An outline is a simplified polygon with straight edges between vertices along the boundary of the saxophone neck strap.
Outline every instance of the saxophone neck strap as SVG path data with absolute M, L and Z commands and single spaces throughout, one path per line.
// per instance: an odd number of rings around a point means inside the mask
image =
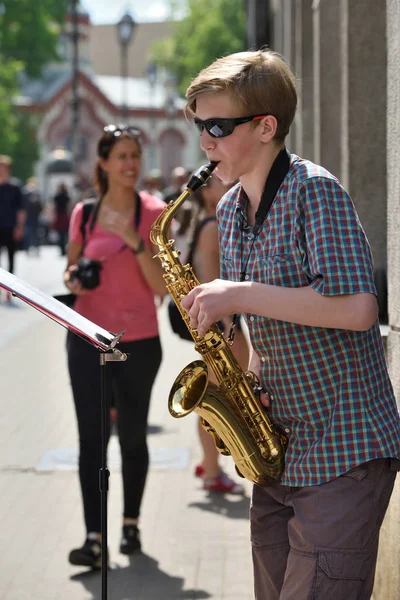
M 260 233 L 266 218 L 272 205 L 278 191 L 285 178 L 290 166 L 290 155 L 284 147 L 279 153 L 272 166 L 266 180 L 258 209 L 255 216 L 255 223 L 253 227 L 253 237 L 251 246 L 247 258 L 242 268 L 242 256 L 241 263 L 240 282 L 244 282 L 247 275 L 247 268 L 254 246 L 256 239 Z M 241 243 L 241 252 L 243 245 Z
M 255 223 L 253 227 L 253 234 L 256 238 L 259 234 L 277 193 L 290 167 L 290 155 L 284 147 L 279 153 L 274 162 L 271 168 L 265 183 L 260 203 L 255 216 Z

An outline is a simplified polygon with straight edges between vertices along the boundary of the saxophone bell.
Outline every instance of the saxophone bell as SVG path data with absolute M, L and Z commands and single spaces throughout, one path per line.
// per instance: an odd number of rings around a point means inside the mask
M 206 396 L 214 397 L 220 394 L 218 386 L 209 381 L 209 367 L 203 360 L 196 360 L 187 365 L 178 375 L 171 389 L 168 400 L 168 409 L 172 417 L 177 418 L 182 418 L 194 411 L 199 412 L 201 404 L 209 404 L 210 399 Z M 221 439 L 203 416 L 200 416 L 203 428 L 213 437 L 216 448 L 220 454 L 227 456 L 231 454 L 229 450 Z M 239 471 L 238 474 L 243 477 Z
M 207 389 L 208 381 L 208 366 L 203 360 L 198 360 L 192 362 L 183 369 L 175 380 L 170 392 L 168 402 L 168 408 L 171 415 L 175 418 L 180 418 L 184 417 L 196 409 L 202 400 Z

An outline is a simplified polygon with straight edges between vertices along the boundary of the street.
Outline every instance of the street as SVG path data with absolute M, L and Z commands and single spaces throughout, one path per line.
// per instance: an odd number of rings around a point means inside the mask
M 6 304 L 4 292 L 0 298 L 1 402 L 0 425 L 0 600 L 101 600 L 101 574 L 69 565 L 67 558 L 70 549 L 81 544 L 85 536 L 76 464 L 77 456 L 77 430 L 66 364 L 65 329 L 32 308 L 16 299 Z M 199 357 L 189 342 L 182 341 L 172 334 L 164 306 L 158 310 L 163 351 L 163 362 L 154 388 L 150 412 L 148 441 L 151 455 L 151 465 L 145 493 L 140 524 L 142 535 L 143 554 L 129 558 L 118 553 L 121 522 L 121 485 L 119 467 L 119 451 L 116 435 L 112 436 L 109 449 L 110 482 L 108 528 L 111 569 L 108 573 L 110 600 L 207 599 L 250 600 L 253 596 L 248 514 L 251 484 L 246 481 L 246 497 L 220 496 L 203 491 L 201 481 L 192 474 L 200 456 L 195 415 L 174 421 L 167 409 L 167 399 L 170 388 L 179 371 L 192 360 Z M 41 248 L 40 257 L 18 253 L 16 257 L 16 275 L 50 295 L 63 292 L 62 277 L 65 261 L 55 246 Z M 221 464 L 234 477 L 232 460 L 222 457 Z M 6 266 L 3 254 L 1 266 Z

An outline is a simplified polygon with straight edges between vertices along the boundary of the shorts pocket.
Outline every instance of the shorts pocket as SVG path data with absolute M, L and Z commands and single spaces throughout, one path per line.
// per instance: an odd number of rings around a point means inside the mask
M 349 477 L 358 481 L 361 481 L 368 475 L 369 471 L 368 467 L 368 463 L 364 463 L 360 465 L 343 474 L 342 473 L 342 477 Z
M 328 551 L 318 552 L 317 559 L 317 569 L 314 589 L 313 591 L 312 600 L 354 600 L 361 599 L 360 593 L 362 589 L 364 581 L 373 565 L 373 559 L 370 552 L 350 551 Z

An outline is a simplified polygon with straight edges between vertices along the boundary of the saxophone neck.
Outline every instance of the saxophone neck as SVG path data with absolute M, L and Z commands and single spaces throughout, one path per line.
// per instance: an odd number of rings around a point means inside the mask
M 168 243 L 168 232 L 171 221 L 187 198 L 195 191 L 204 184 L 211 175 L 218 163 L 216 162 L 209 162 L 194 173 L 188 183 L 186 188 L 178 198 L 168 203 L 168 204 L 156 220 L 151 228 L 150 237 L 153 244 L 163 247 Z
M 162 212 L 155 221 L 151 227 L 150 236 L 152 243 L 160 247 L 165 247 L 166 243 L 168 243 L 168 233 L 170 224 L 183 203 L 193 192 L 187 187 L 178 198 L 168 203 Z

